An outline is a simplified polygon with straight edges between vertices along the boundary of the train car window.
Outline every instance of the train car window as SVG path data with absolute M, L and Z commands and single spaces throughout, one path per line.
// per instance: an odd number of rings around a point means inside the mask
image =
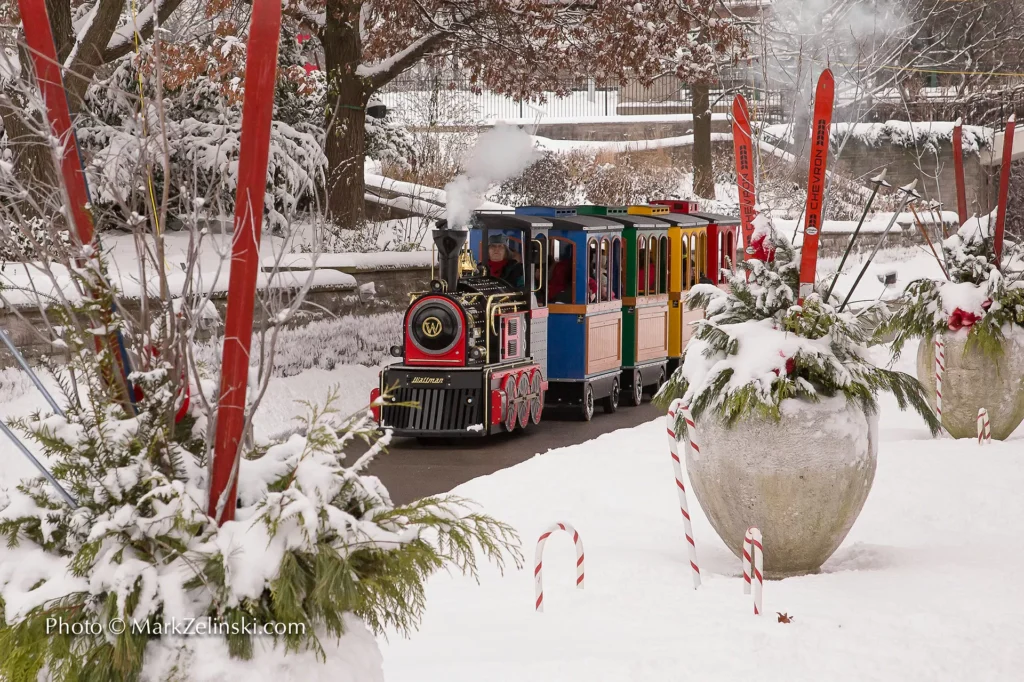
M 594 303 L 598 301 L 598 288 L 599 272 L 598 249 L 598 241 L 594 238 L 590 238 L 587 244 L 588 248 L 587 261 L 587 274 L 588 278 L 587 291 L 587 303 Z
M 600 277 L 598 282 L 600 293 L 600 301 L 606 302 L 612 299 L 611 292 L 611 273 L 610 250 L 610 241 L 606 238 L 602 238 L 600 245 Z
M 622 294 L 622 278 L 620 274 L 622 269 L 622 239 L 617 237 L 612 240 L 612 270 L 610 276 L 610 280 L 613 284 L 614 300 L 621 300 Z
M 574 246 L 572 242 L 563 238 L 552 237 L 550 243 L 550 251 L 548 259 L 550 273 L 548 277 L 548 303 L 570 304 L 575 302 L 575 277 L 576 267 Z
M 689 283 L 687 267 L 690 250 L 689 245 L 689 233 L 683 232 L 680 242 L 681 253 L 679 260 L 681 287 L 682 291 L 687 291 L 689 288 Z
M 698 270 L 697 277 L 698 281 L 707 279 L 706 275 L 707 271 L 707 240 L 706 233 L 702 233 L 698 235 L 698 241 L 697 266 Z
M 647 248 L 646 239 L 638 235 L 636 239 L 637 249 L 637 257 L 636 261 L 637 267 L 636 296 L 641 296 L 646 295 L 648 277 L 647 273 L 648 267 Z
M 669 246 L 668 236 L 662 236 L 659 241 L 660 243 L 660 261 L 662 264 L 659 274 L 660 280 L 659 293 L 664 294 L 668 292 L 668 273 L 670 266 L 670 261 L 668 256 Z
M 688 290 L 697 283 L 697 262 L 698 256 L 697 236 L 691 233 L 688 238 L 689 242 L 689 251 L 686 264 L 686 285 Z
M 734 232 L 730 230 L 727 234 L 726 238 L 727 248 L 723 253 L 722 257 L 723 261 L 722 265 L 722 269 L 732 269 L 733 266 L 731 261 L 734 258 L 735 246 Z M 720 283 L 724 283 L 727 279 L 721 269 L 719 277 Z
M 531 243 L 530 257 L 532 273 L 531 288 L 536 299 L 537 306 L 543 307 L 547 305 L 549 270 L 547 254 L 547 237 L 539 234 Z
M 648 256 L 650 264 L 647 275 L 647 292 L 650 296 L 659 293 L 657 287 L 659 278 L 657 277 L 661 267 L 661 262 L 659 258 L 658 243 L 657 237 L 653 236 L 648 238 Z

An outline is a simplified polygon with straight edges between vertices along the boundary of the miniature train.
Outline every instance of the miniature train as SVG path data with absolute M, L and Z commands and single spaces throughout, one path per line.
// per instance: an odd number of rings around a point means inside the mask
M 699 281 L 725 287 L 723 271 L 738 257 L 739 219 L 699 211 L 695 202 L 667 200 L 626 207 L 594 206 L 561 207 L 527 206 L 507 210 L 474 212 L 469 229 L 450 229 L 443 220 L 433 232 L 438 272 L 426 293 L 414 294 L 404 318 L 403 344 L 390 350 L 402 362 L 385 367 L 370 400 L 372 404 L 384 393 L 388 400 L 371 408 L 378 424 L 399 436 L 432 437 L 481 436 L 524 429 L 541 421 L 546 407 L 569 408 L 588 421 L 600 401 L 606 412 L 616 412 L 623 397 L 629 405 L 641 405 L 645 393 L 654 394 L 679 363 L 693 322 L 704 313 L 684 310 L 685 293 Z

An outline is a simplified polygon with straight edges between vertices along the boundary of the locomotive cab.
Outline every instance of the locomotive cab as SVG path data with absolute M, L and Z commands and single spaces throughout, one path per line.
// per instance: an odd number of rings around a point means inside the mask
M 401 361 L 382 370 L 380 386 L 371 393 L 371 403 L 386 395 L 387 400 L 371 407 L 380 426 L 399 436 L 481 436 L 503 431 L 512 431 L 540 421 L 546 387 L 546 333 L 539 337 L 533 333 L 546 317 L 544 255 L 550 221 L 495 212 L 476 212 L 468 229 L 450 229 L 443 220 L 433 234 L 437 258 L 437 278 L 432 278 L 430 291 L 413 295 L 403 323 L 403 345 L 391 350 Z

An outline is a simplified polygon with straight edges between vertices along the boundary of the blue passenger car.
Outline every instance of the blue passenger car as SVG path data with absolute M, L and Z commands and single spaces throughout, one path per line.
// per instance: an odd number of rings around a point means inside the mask
M 547 367 L 548 388 L 545 404 L 554 407 L 574 407 L 586 421 L 593 417 L 597 400 L 602 402 L 607 413 L 618 409 L 621 386 L 622 346 L 622 224 L 601 217 L 576 215 L 574 207 L 527 206 L 516 208 L 516 215 L 543 217 L 550 222 L 546 297 L 549 313 Z

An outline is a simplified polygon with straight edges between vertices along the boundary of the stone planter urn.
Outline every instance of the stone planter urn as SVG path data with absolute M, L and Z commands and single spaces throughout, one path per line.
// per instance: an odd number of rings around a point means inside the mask
M 944 332 L 941 337 L 944 343 L 945 369 L 942 380 L 942 426 L 953 438 L 977 438 L 977 414 L 982 406 L 988 411 L 993 439 L 1005 441 L 1024 420 L 1024 337 L 1019 333 L 1007 336 L 1003 344 L 1003 354 L 995 358 L 988 357 L 976 346 L 965 352 L 968 333 L 965 329 L 954 332 Z M 935 345 L 933 336 L 921 339 L 917 357 L 917 375 L 934 410 L 936 404 Z
M 788 399 L 781 404 L 782 419 L 778 422 L 758 416 L 746 417 L 730 428 L 719 415 L 706 413 L 696 420 L 699 456 L 686 447 L 686 466 L 694 493 L 715 531 L 737 557 L 741 557 L 744 534 L 751 525 L 761 529 L 764 545 L 764 577 L 770 580 L 815 573 L 842 543 L 863 508 L 875 475 L 878 449 L 877 416 L 869 416 L 858 406 L 839 396 L 816 403 Z

